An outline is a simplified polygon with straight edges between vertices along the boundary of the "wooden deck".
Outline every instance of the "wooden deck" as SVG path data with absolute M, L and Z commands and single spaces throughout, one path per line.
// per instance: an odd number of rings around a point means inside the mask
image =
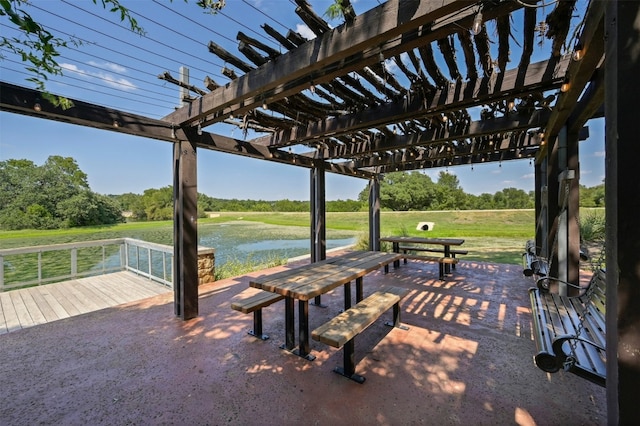
M 0 335 L 9 332 L 61 319 L 154 296 L 172 291 L 171 289 L 141 276 L 128 272 L 118 272 L 109 274 L 91 277 L 0 293 Z

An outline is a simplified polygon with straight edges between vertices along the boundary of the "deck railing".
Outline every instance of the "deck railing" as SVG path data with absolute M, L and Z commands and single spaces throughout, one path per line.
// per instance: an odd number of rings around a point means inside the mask
M 146 277 L 172 288 L 173 276 L 173 247 L 129 238 L 114 239 L 80 242 L 9 249 L 0 249 L 0 291 L 33 285 L 40 285 L 70 279 L 127 270 Z

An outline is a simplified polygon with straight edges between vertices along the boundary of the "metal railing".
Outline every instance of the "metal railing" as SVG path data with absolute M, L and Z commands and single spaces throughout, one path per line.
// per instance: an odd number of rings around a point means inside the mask
M 0 291 L 35 285 L 40 285 L 70 279 L 127 270 L 146 277 L 172 288 L 173 276 L 173 247 L 129 238 L 112 239 L 7 249 L 0 249 Z

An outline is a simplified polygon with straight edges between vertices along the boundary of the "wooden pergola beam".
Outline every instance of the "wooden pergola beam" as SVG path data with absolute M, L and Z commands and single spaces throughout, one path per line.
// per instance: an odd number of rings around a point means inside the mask
M 607 2 L 596 1 L 589 3 L 589 9 L 586 14 L 586 18 L 582 33 L 579 39 L 584 51 L 584 57 L 578 61 L 571 61 L 566 72 L 570 85 L 569 90 L 559 95 L 551 116 L 545 130 L 546 139 L 550 142 L 547 146 L 551 145 L 559 133 L 561 128 L 566 125 L 575 105 L 586 86 L 593 76 L 594 71 L 601 61 L 604 54 L 604 12 Z M 540 151 L 540 158 L 545 157 L 547 148 Z
M 437 90 L 428 101 L 419 96 L 414 96 L 410 98 L 334 118 L 322 120 L 303 127 L 298 126 L 251 140 L 255 145 L 278 146 L 285 146 L 313 140 L 328 135 L 332 136 L 346 134 L 356 131 L 420 117 L 424 115 L 458 110 L 475 105 L 511 98 L 519 97 L 530 93 L 558 88 L 561 84 L 569 61 L 566 57 L 555 68 L 553 74 L 549 75 L 550 62 L 544 61 L 529 65 L 522 85 L 516 81 L 522 70 L 510 70 L 505 73 L 482 78 L 467 82 L 458 81 L 455 85 Z
M 169 123 L 73 99 L 70 99 L 74 106 L 65 110 L 46 101 L 38 91 L 13 85 L 0 81 L 0 110 L 62 122 L 164 141 L 173 143 L 187 140 L 196 142 L 197 147 L 225 153 L 272 161 L 309 168 L 314 167 L 313 161 L 306 156 L 287 152 L 220 135 L 204 132 L 199 136 L 195 128 L 182 129 Z M 369 178 L 372 176 L 365 172 L 352 170 L 343 166 L 337 167 L 328 162 L 325 167 L 325 171 L 351 176 Z M 35 103 L 39 103 L 39 112 L 34 109 Z
M 352 25 L 334 28 L 323 36 L 312 40 L 217 89 L 168 115 L 162 120 L 183 125 L 205 120 L 207 124 L 223 120 L 230 112 L 242 113 L 261 105 L 262 101 L 274 102 L 308 87 L 312 81 L 316 84 L 329 81 L 339 76 L 378 62 L 379 52 L 389 57 L 458 31 L 460 25 L 470 25 L 474 11 L 468 8 L 470 2 L 463 0 L 442 0 L 438 2 L 423 0 L 391 0 L 361 15 Z M 520 8 L 522 4 L 515 2 L 503 2 L 485 12 L 487 19 Z M 446 18 L 457 12 L 455 18 Z

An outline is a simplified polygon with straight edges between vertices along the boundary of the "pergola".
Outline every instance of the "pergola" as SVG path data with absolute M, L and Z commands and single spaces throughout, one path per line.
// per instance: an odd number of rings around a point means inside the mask
M 237 33 L 239 56 L 210 41 L 208 50 L 226 63 L 223 73 L 232 80 L 224 86 L 209 78 L 204 90 L 191 84 L 185 74 L 178 79 L 165 72 L 158 77 L 182 88 L 184 105 L 159 120 L 76 100 L 72 109 L 64 110 L 40 100 L 38 111 L 32 107 L 41 96 L 36 90 L 1 82 L 1 110 L 160 140 L 174 144 L 174 283 L 175 313 L 186 321 L 198 315 L 197 262 L 197 152 L 202 148 L 310 169 L 312 262 L 325 259 L 325 172 L 369 180 L 369 248 L 379 250 L 380 226 L 379 184 L 384 173 L 529 158 L 535 161 L 536 243 L 540 255 L 551 258 L 551 274 L 577 284 L 579 277 L 579 141 L 587 136 L 586 122 L 595 117 L 606 117 L 606 192 L 607 226 L 606 244 L 608 297 L 607 386 L 609 423 L 626 424 L 637 417 L 635 385 L 640 382 L 640 227 L 637 220 L 640 181 L 635 162 L 640 150 L 633 142 L 638 114 L 633 107 L 640 95 L 637 79 L 640 71 L 640 3 L 591 0 L 575 38 L 568 34 L 576 0 L 557 1 L 544 23 L 536 22 L 536 7 L 553 2 L 530 0 L 390 0 L 360 15 L 344 0 L 344 24 L 332 29 L 304 0 L 296 0 L 296 13 L 317 36 L 309 41 L 293 30 L 283 34 L 266 24 L 261 29 L 286 50 L 276 50 L 243 33 Z M 247 141 L 209 132 L 205 128 L 223 122 L 261 134 Z M 553 40 L 548 56 L 534 61 L 532 54 L 537 34 Z M 514 25 L 521 31 L 521 56 L 509 57 Z M 495 21 L 498 56 L 492 58 L 486 22 Z M 394 60 L 402 79 L 386 71 L 385 61 Z M 444 60 L 436 61 L 435 48 Z

